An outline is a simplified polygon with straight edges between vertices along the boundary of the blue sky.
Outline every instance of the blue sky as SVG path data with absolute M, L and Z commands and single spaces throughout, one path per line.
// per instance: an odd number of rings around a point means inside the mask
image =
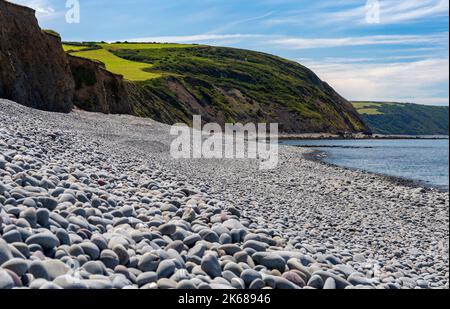
M 449 0 L 441 0 L 289 0 L 129 0 L 125 1 L 97 0 L 80 0 L 80 24 L 70 24 L 66 22 L 66 0 L 13 0 L 35 8 L 41 27 L 57 30 L 65 40 L 85 41 L 94 40 L 114 41 L 119 40 L 181 42 L 189 42 L 252 49 L 271 53 L 300 62 L 313 70 L 346 98 L 352 100 L 383 100 L 448 105 L 449 99 L 449 69 L 448 44 Z

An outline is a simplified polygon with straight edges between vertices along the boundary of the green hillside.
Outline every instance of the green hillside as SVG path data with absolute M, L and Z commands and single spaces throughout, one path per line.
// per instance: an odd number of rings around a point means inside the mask
M 200 45 L 135 43 L 120 43 L 110 44 L 93 42 L 85 44 L 75 43 L 65 44 L 64 49 L 73 56 L 91 59 L 102 62 L 109 71 L 122 75 L 131 83 L 130 87 L 133 110 L 136 115 L 152 118 L 170 124 L 177 122 L 191 123 L 193 113 L 203 115 L 204 121 L 222 124 L 229 122 L 279 122 L 282 133 L 329 132 L 335 133 L 368 131 L 366 127 L 351 104 L 334 91 L 329 85 L 322 81 L 311 71 L 300 64 L 271 55 L 252 51 Z M 79 45 L 84 45 L 90 48 L 82 49 Z
M 449 107 L 430 106 L 406 103 L 382 102 L 353 102 L 353 104 L 373 133 L 391 135 L 449 135 Z

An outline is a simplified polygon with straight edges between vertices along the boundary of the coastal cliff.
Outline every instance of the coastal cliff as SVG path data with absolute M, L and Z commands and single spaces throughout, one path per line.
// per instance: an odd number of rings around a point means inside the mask
M 86 111 L 117 114 L 131 114 L 132 112 L 127 85 L 122 76 L 107 71 L 100 63 L 77 57 L 68 56 L 71 70 L 75 84 L 75 90 L 73 99 L 74 105 Z
M 0 97 L 13 100 L 19 103 L 30 107 L 57 112 L 69 112 L 72 108 L 74 85 L 67 58 L 61 46 L 61 40 L 58 36 L 47 33 L 41 30 L 36 19 L 34 10 L 5 1 L 0 0 Z

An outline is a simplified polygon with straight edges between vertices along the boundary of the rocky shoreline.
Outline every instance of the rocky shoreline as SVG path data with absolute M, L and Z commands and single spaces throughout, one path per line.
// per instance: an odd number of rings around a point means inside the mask
M 351 288 L 448 288 L 449 226 L 449 194 L 391 183 L 382 177 L 325 165 L 305 159 L 306 150 L 280 146 L 280 166 L 274 171 L 258 171 L 258 160 L 172 160 L 168 154 L 170 139 L 167 126 L 150 120 L 128 116 L 106 115 L 76 111 L 69 114 L 48 113 L 24 107 L 10 101 L 0 100 L 0 289 L 13 288 L 52 289 L 65 288 L 120 289 L 153 289 L 300 288 L 338 289 Z

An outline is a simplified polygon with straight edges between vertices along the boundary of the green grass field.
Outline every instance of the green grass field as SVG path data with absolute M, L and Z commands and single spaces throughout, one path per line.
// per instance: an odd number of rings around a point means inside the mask
M 63 44 L 63 50 L 66 52 L 72 53 L 73 52 L 81 51 L 90 47 L 86 46 L 82 46 L 74 45 Z
M 379 108 L 384 104 L 389 104 L 387 103 L 367 102 L 352 102 L 353 106 L 355 107 L 359 114 L 364 115 L 382 115 L 383 113 L 379 111 Z
M 155 49 L 178 48 L 198 47 L 200 45 L 186 44 L 175 44 L 171 43 L 166 44 L 158 43 L 111 43 L 113 44 L 111 44 L 103 43 L 98 45 L 109 50 L 118 50 L 122 49 L 131 50 L 138 50 Z
M 96 49 L 98 50 L 93 50 L 73 52 L 70 54 L 73 56 L 99 61 L 105 64 L 107 70 L 113 73 L 123 75 L 125 79 L 132 81 L 143 81 L 161 77 L 163 75 L 156 73 L 146 72 L 142 70 L 153 67 L 150 64 L 126 60 L 116 56 L 107 50 L 105 49 Z

